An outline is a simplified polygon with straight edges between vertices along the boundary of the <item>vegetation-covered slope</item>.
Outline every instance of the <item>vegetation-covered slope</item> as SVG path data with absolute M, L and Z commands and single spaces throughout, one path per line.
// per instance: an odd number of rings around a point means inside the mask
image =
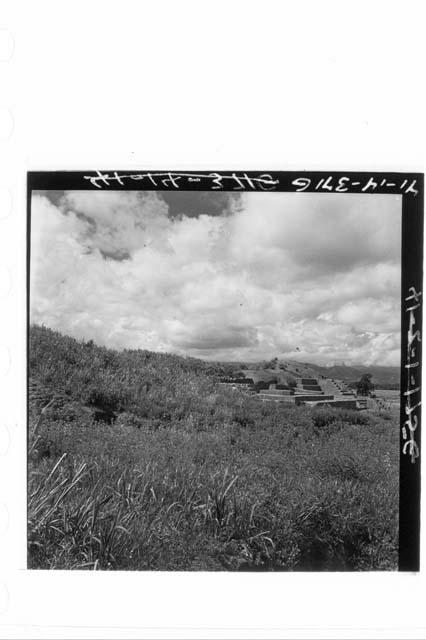
M 269 404 L 217 385 L 214 380 L 215 367 L 201 361 L 142 351 L 114 351 L 74 340 L 42 327 L 30 328 L 30 425 L 28 524 L 29 566 L 33 568 L 212 570 L 307 570 L 394 569 L 397 562 L 398 479 L 398 426 L 385 416 Z

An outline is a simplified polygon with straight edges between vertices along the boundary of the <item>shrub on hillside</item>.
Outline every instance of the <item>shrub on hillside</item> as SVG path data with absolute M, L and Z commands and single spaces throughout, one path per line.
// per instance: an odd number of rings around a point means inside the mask
M 357 411 L 353 410 L 343 409 L 328 407 L 317 407 L 312 412 L 312 421 L 314 426 L 319 429 L 335 424 L 344 425 L 342 424 L 364 425 L 368 424 L 369 420 L 368 416 Z
M 286 383 L 289 387 L 294 389 L 295 388 L 297 387 L 297 380 L 293 376 L 289 375 L 287 376 L 286 377 Z
M 260 380 L 256 382 L 253 387 L 256 392 L 257 392 L 269 389 L 270 381 Z
M 114 412 L 118 412 L 123 406 L 123 398 L 117 392 L 111 391 L 108 392 L 102 389 L 96 388 L 89 388 L 86 398 L 86 403 L 90 406 L 92 406 L 104 411 L 113 413 Z

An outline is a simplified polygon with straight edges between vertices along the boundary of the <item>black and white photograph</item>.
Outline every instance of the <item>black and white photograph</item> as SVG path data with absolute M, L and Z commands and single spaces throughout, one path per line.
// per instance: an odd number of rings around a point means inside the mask
M 422 468 L 424 243 L 424 177 L 426 169 L 424 4 L 420 1 L 344 4 L 335 0 L 298 3 L 280 0 L 203 3 L 95 0 L 71 2 L 3 0 L 0 25 L 0 445 L 0 638 L 106 640 L 311 640 L 426 639 L 425 474 Z
M 28 569 L 163 571 L 395 571 L 401 568 L 401 517 L 401 455 L 413 469 L 418 457 L 415 374 L 421 352 L 415 322 L 421 294 L 417 288 L 401 291 L 403 198 L 415 198 L 413 183 L 400 177 L 402 193 L 384 192 L 365 179 L 365 190 L 327 189 L 308 191 L 304 176 L 293 182 L 297 189 L 278 192 L 270 175 L 263 174 L 254 188 L 246 173 L 231 190 L 223 190 L 224 179 L 215 173 L 210 188 L 190 187 L 200 178 L 169 175 L 146 188 L 117 175 L 106 179 L 99 172 L 81 188 L 54 185 L 44 189 L 29 180 L 28 269 Z M 408 347 L 402 347 L 402 299 L 410 316 Z M 402 388 L 401 367 L 411 375 L 411 386 Z M 401 425 L 401 397 L 404 403 L 407 424 Z

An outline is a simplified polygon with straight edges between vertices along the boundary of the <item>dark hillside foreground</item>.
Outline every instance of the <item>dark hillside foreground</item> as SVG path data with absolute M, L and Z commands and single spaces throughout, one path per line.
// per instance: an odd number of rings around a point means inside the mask
M 217 383 L 213 364 L 193 359 L 144 351 L 115 351 L 75 340 L 35 325 L 30 329 L 30 388 L 28 516 L 28 567 L 35 569 L 206 570 L 393 570 L 397 568 L 399 459 L 399 426 L 393 415 L 266 403 Z

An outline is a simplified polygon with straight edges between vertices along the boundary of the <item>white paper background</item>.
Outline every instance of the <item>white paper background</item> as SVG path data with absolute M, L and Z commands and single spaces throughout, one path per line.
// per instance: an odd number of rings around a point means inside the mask
M 25 505 L 26 478 L 25 387 L 25 171 L 38 169 L 151 168 L 218 168 L 425 171 L 424 35 L 423 2 L 253 2 L 119 1 L 27 2 L 14 1 L 1 4 L 0 23 L 0 156 L 1 185 L 0 198 L 0 390 L 0 633 L 3 637 L 50 638 L 182 637 L 187 638 L 425 637 L 425 575 L 373 574 L 173 574 L 26 572 Z

